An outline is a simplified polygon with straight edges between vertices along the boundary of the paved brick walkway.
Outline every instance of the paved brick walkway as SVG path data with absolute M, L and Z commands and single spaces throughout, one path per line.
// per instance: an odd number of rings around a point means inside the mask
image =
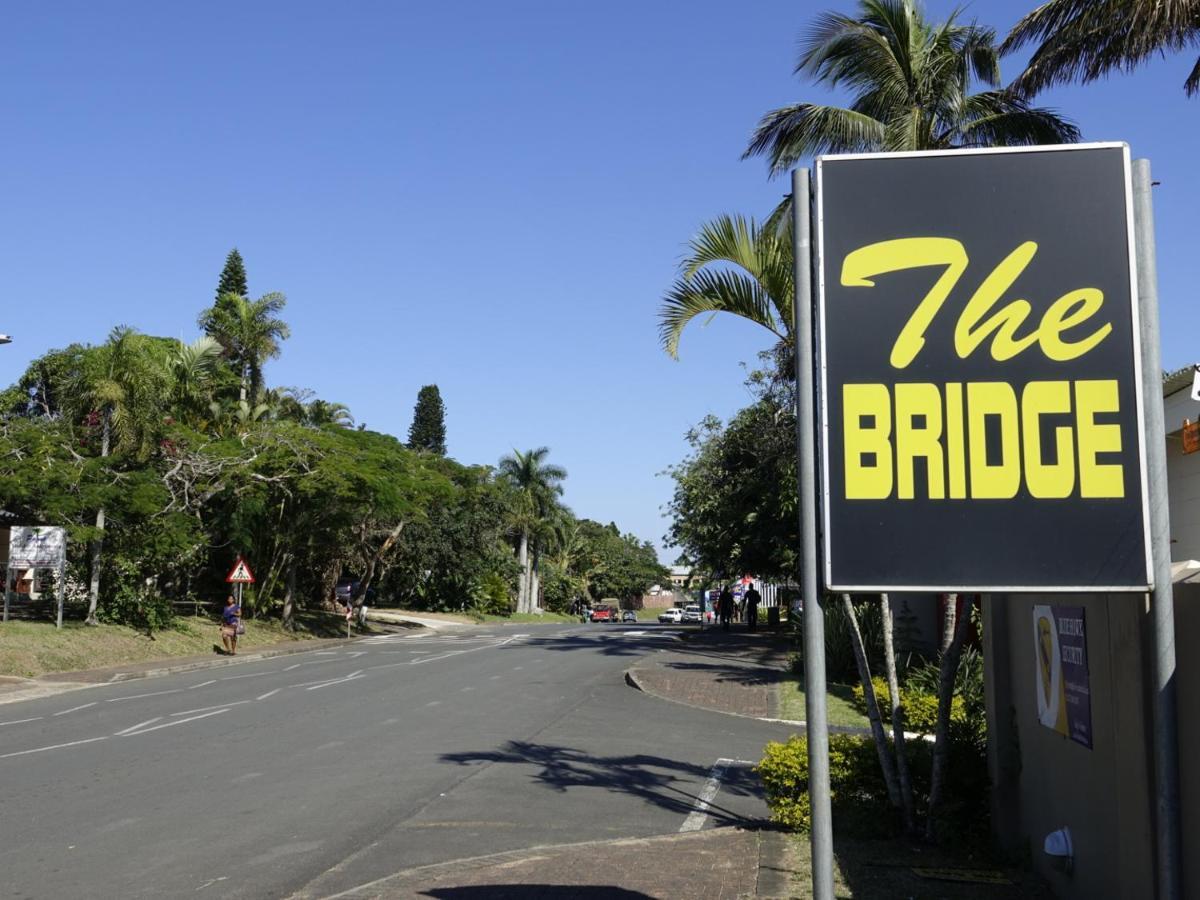
M 789 649 L 785 641 L 772 634 L 762 631 L 750 633 L 737 629 L 727 633 L 718 627 L 690 635 L 674 649 L 648 657 L 631 670 L 632 680 L 643 690 L 658 697 L 718 711 L 770 719 L 777 715 L 779 686 L 786 681 Z
M 509 853 L 407 870 L 337 896 L 357 900 L 421 897 L 491 900 L 564 900 L 568 898 L 656 898 L 660 900 L 733 900 L 737 898 L 792 897 L 791 872 L 786 862 L 789 846 L 782 834 L 736 829 L 717 829 L 681 835 L 580 844 Z

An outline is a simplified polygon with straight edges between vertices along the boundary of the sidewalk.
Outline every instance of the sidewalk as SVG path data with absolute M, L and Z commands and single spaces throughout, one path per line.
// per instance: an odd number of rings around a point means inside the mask
M 722 828 L 690 833 L 640 839 L 626 839 L 540 848 L 413 868 L 332 896 L 339 898 L 397 900 L 414 896 L 490 900 L 564 900 L 568 898 L 655 898 L 659 900 L 733 900 L 737 898 L 785 898 L 794 896 L 794 877 L 802 855 L 793 851 L 794 844 L 779 832 Z M 321 896 L 301 891 L 296 897 Z
M 790 678 L 787 670 L 790 648 L 784 638 L 763 630 L 747 632 L 745 626 L 736 626 L 728 633 L 718 626 L 687 634 L 677 648 L 648 657 L 627 672 L 627 678 L 633 686 L 658 698 L 725 713 L 768 719 L 776 718 L 779 705 L 779 688 Z

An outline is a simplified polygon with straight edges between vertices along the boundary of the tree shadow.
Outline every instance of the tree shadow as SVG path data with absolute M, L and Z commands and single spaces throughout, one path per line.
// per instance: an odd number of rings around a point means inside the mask
M 539 769 L 530 779 L 541 786 L 559 792 L 565 792 L 573 788 L 596 788 L 635 796 L 647 803 L 674 813 L 687 814 L 695 808 L 701 787 L 711 773 L 707 767 L 647 754 L 615 756 L 596 756 L 570 747 L 522 741 L 510 741 L 497 750 L 442 754 L 441 760 L 459 765 L 476 765 L 502 763 L 530 766 Z M 738 796 L 762 796 L 759 781 L 748 766 L 729 766 L 721 776 L 721 792 Z M 707 812 L 717 825 L 746 825 L 749 820 L 715 802 L 709 802 Z M 686 786 L 678 785 L 684 778 L 690 781 Z
M 711 673 L 713 681 L 751 686 L 766 686 L 783 683 L 788 677 L 787 672 L 780 669 L 762 666 L 696 662 L 673 660 L 665 663 L 663 667 L 675 670 Z

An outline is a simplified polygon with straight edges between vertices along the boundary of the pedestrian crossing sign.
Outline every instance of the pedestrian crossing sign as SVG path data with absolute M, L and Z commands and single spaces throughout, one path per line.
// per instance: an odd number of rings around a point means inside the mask
M 254 583 L 254 577 L 246 562 L 240 556 L 234 567 L 225 580 L 228 583 Z

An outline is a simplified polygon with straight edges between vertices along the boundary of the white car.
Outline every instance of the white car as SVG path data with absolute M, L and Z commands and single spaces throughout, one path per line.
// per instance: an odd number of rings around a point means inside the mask
M 688 606 L 683 610 L 682 619 L 682 623 L 700 623 L 702 620 L 702 614 L 699 605 L 693 604 Z
M 671 608 L 665 610 L 659 614 L 658 619 L 659 623 L 681 624 L 683 620 L 683 611 L 678 608 Z

